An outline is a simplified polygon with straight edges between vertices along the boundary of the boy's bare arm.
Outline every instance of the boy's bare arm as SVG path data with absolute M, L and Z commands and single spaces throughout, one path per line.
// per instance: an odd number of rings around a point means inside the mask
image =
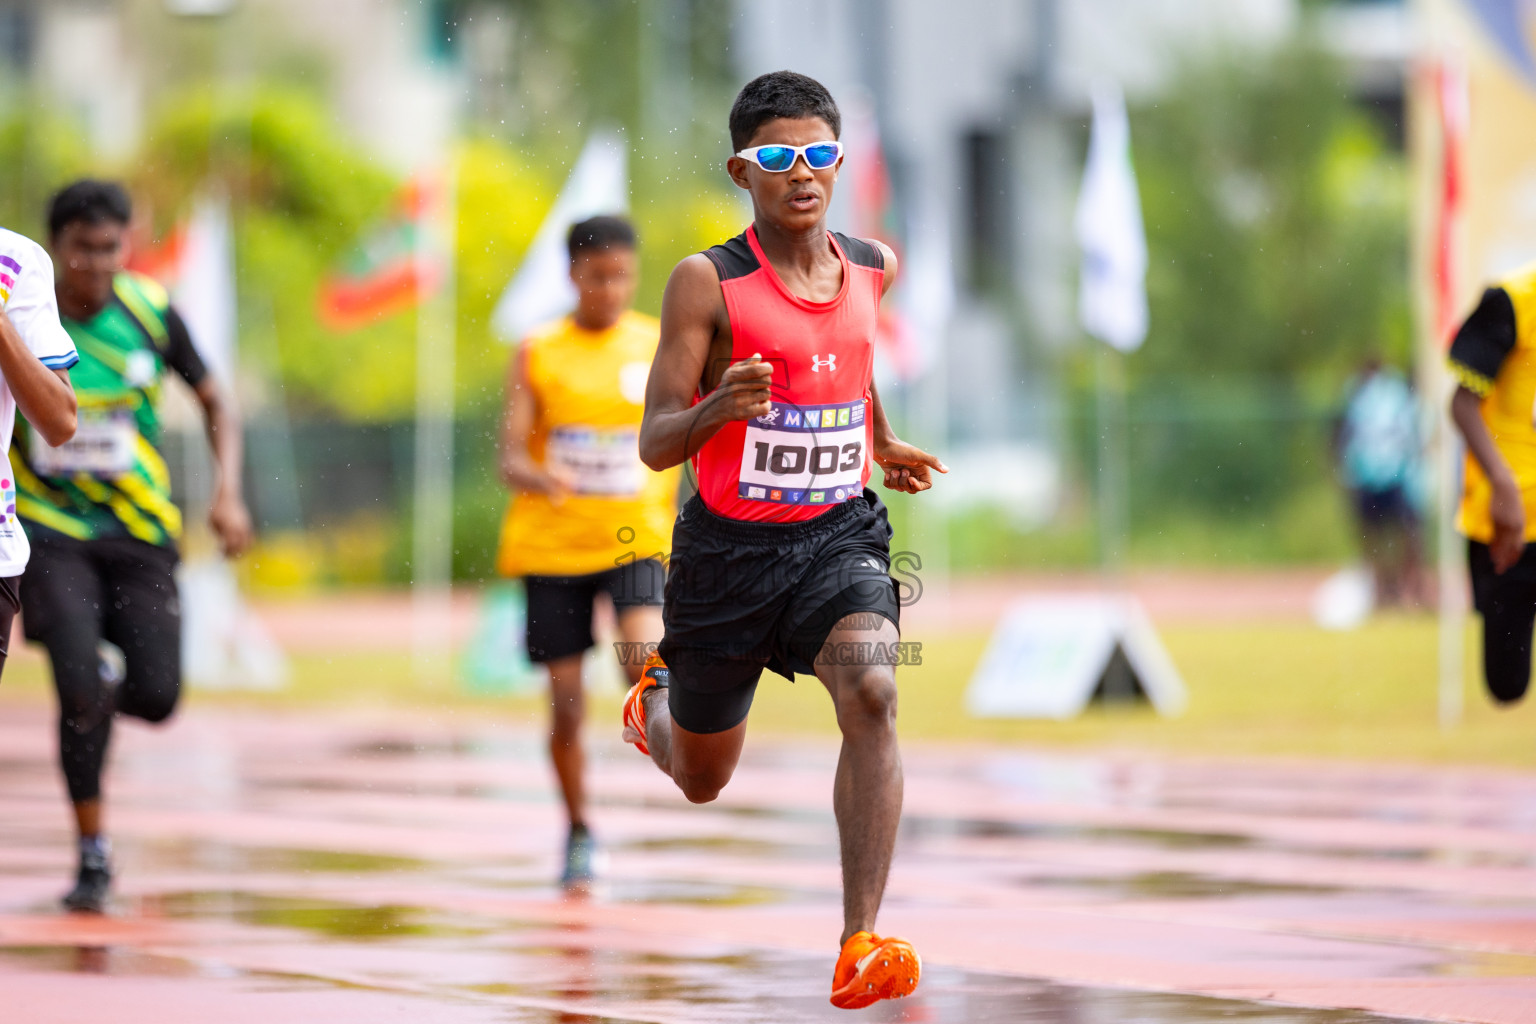
M 703 379 L 723 301 L 716 271 L 707 256 L 698 253 L 683 260 L 673 271 L 663 298 L 659 344 L 649 376 L 639 445 L 642 462 L 657 472 L 685 462 L 726 423 L 765 414 L 771 406 L 769 387 L 773 368 L 755 357 L 727 366 L 716 387 L 697 405 L 693 401 Z
M 1490 510 L 1494 533 L 1490 548 L 1495 570 L 1500 574 L 1518 562 L 1525 545 L 1525 528 L 1526 518 L 1519 486 L 1508 463 L 1498 449 L 1481 415 L 1481 399 L 1466 387 L 1458 387 L 1451 401 L 1451 417 L 1469 450 L 1488 478 L 1492 487 Z
M 575 482 L 554 467 L 542 465 L 533 459 L 528 449 L 528 441 L 538 422 L 539 402 L 528 375 L 528 342 L 524 341 L 510 363 L 506 385 L 506 402 L 501 433 L 500 471 L 503 482 L 512 489 L 548 495 L 559 502 L 574 490 Z
M 77 401 L 67 370 L 52 370 L 46 367 L 29 348 L 8 317 L 0 309 L 0 374 L 8 385 L 20 411 L 48 444 L 56 446 L 64 444 L 74 436 L 77 420 Z
M 876 240 L 873 244 L 879 249 L 882 254 L 884 272 L 882 286 L 882 297 L 889 293 L 898 276 L 898 261 L 893 249 L 884 243 Z

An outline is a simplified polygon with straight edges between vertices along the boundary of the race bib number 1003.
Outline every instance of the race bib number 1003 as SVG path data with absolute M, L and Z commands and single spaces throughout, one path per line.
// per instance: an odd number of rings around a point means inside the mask
M 739 496 L 744 499 L 784 504 L 834 504 L 861 491 L 866 456 L 865 403 L 861 400 L 837 405 L 804 407 L 775 403 L 768 413 L 747 421 L 740 473 Z

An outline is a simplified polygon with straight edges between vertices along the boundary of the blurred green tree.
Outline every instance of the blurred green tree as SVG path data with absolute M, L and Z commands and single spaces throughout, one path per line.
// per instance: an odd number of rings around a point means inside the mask
M 242 324 L 248 364 L 273 383 L 280 382 L 295 412 L 382 422 L 411 415 L 415 389 L 415 316 L 395 315 L 347 334 L 335 335 L 315 320 L 315 296 L 320 280 L 348 254 L 377 220 L 388 215 L 399 181 L 339 134 L 319 102 L 302 94 L 264 87 L 249 94 L 191 93 L 173 102 L 157 118 L 141 158 L 134 162 L 128 177 L 153 234 L 164 236 L 201 190 L 219 189 L 231 196 L 237 215 L 237 254 Z M 499 404 L 508 349 L 490 331 L 490 314 L 557 193 L 569 166 L 561 160 L 530 160 L 528 152 L 482 136 L 459 145 L 457 234 L 458 386 L 461 416 L 491 415 Z M 656 313 L 665 276 L 678 258 L 736 232 L 736 210 L 720 189 L 652 190 L 635 198 L 635 218 L 642 237 L 643 307 Z
M 1229 54 L 1190 66 L 1155 103 L 1132 111 L 1133 141 L 1149 247 L 1150 332 L 1144 348 L 1127 359 L 1132 427 L 1130 477 L 1133 530 L 1154 531 L 1192 516 L 1232 521 L 1276 521 L 1289 507 L 1332 508 L 1317 496 L 1331 487 L 1327 438 L 1328 410 L 1365 354 L 1378 353 L 1406 364 L 1410 351 L 1406 166 L 1355 98 L 1344 67 L 1306 36 L 1271 54 Z M 1086 359 L 1077 365 L 1078 401 L 1090 408 L 1091 366 Z M 1096 443 L 1084 434 L 1085 460 L 1091 464 Z
M 695 153 L 698 133 L 723 134 L 726 113 L 739 81 L 730 46 L 736 5 L 715 0 L 437 0 L 448 42 L 464 37 L 475 19 L 500 16 L 512 20 L 512 31 L 504 35 L 509 52 L 499 55 L 510 72 L 501 108 L 490 113 L 514 135 L 539 138 L 570 137 L 572 129 L 599 123 L 615 125 L 630 135 L 638 150 L 659 154 Z
M 1366 352 L 1383 351 L 1404 360 L 1408 354 L 1406 175 L 1402 155 L 1389 151 L 1370 119 L 1353 99 L 1344 66 L 1305 38 L 1268 56 L 1230 55 L 1189 68 L 1163 99 L 1132 114 L 1134 144 L 1151 257 L 1148 279 L 1152 318 L 1147 346 L 1130 361 L 1134 378 L 1207 376 L 1214 374 L 1272 375 L 1305 385 L 1332 387 Z
M 45 205 L 61 183 L 84 172 L 89 166 L 89 153 L 81 135 L 67 122 L 34 97 L 25 97 L 18 91 L 0 119 L 0 224 L 46 244 Z

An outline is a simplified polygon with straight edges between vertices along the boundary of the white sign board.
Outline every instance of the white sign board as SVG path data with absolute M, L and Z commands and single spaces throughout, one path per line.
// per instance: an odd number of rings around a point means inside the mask
M 1186 705 L 1186 693 L 1181 678 L 1139 603 L 1129 596 L 1071 595 L 1036 596 L 1019 600 L 1002 617 L 967 692 L 967 710 L 974 716 L 1067 719 L 1081 713 L 1095 697 L 1113 697 L 1118 684 L 1127 688 L 1126 696 L 1145 697 L 1161 715 L 1177 715 Z
M 288 659 L 260 619 L 243 603 L 233 571 L 224 559 L 204 558 L 182 563 L 177 572 L 183 621 L 181 646 L 184 674 L 189 687 L 210 690 L 244 689 L 266 691 L 284 689 L 289 679 Z

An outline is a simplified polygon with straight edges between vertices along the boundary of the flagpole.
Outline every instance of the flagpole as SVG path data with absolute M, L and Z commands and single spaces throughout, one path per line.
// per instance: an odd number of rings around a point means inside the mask
M 1127 397 L 1122 354 L 1107 344 L 1100 344 L 1096 365 L 1096 406 L 1099 435 L 1097 504 L 1101 571 L 1107 579 L 1117 579 L 1123 572 L 1128 543 L 1127 446 Z
M 931 496 L 919 505 L 919 521 L 926 519 L 924 538 L 927 557 L 918 566 L 923 583 L 922 598 L 947 621 L 951 610 L 952 555 L 949 531 L 951 518 L 942 503 Z M 928 451 L 939 453 L 941 457 L 952 454 L 949 450 L 949 389 L 947 347 L 949 324 L 945 322 L 933 325 L 939 335 L 929 341 L 936 347 L 936 356 L 929 365 L 921 392 L 921 414 L 922 430 L 917 442 Z
M 1096 423 L 1098 431 L 1097 502 L 1098 541 L 1101 568 L 1107 578 L 1123 573 L 1128 531 L 1127 458 L 1128 404 L 1124 365 L 1125 353 L 1138 349 L 1145 339 L 1149 325 L 1145 281 L 1148 251 L 1131 154 L 1129 126 L 1123 95 L 1116 82 L 1097 82 L 1092 93 L 1093 121 L 1076 216 L 1076 230 L 1083 257 L 1079 288 L 1079 315 L 1086 332 L 1104 343 L 1096 358 Z
M 1463 545 L 1454 525 L 1459 497 L 1461 448 L 1447 412 L 1454 384 L 1444 384 L 1423 391 L 1438 397 L 1435 435 L 1439 506 L 1436 529 L 1438 584 L 1438 721 L 1446 731 L 1461 723 L 1465 709 L 1465 631 L 1466 619 Z M 1431 341 L 1432 365 L 1440 366 L 1441 349 L 1454 326 L 1460 273 L 1462 269 L 1463 163 L 1470 103 L 1464 68 L 1452 54 L 1443 55 L 1435 74 L 1435 108 L 1440 128 L 1440 187 L 1435 259 L 1435 295 Z M 1434 380 L 1445 381 L 1447 376 L 1440 372 Z
M 416 266 L 418 289 L 440 272 L 441 279 L 432 298 L 423 295 L 417 306 L 417 386 L 412 557 L 413 639 L 413 671 L 420 682 L 438 682 L 444 680 L 451 649 L 454 447 L 456 323 L 457 161 L 452 154 L 447 159 L 439 197 L 422 196 L 417 209 Z

